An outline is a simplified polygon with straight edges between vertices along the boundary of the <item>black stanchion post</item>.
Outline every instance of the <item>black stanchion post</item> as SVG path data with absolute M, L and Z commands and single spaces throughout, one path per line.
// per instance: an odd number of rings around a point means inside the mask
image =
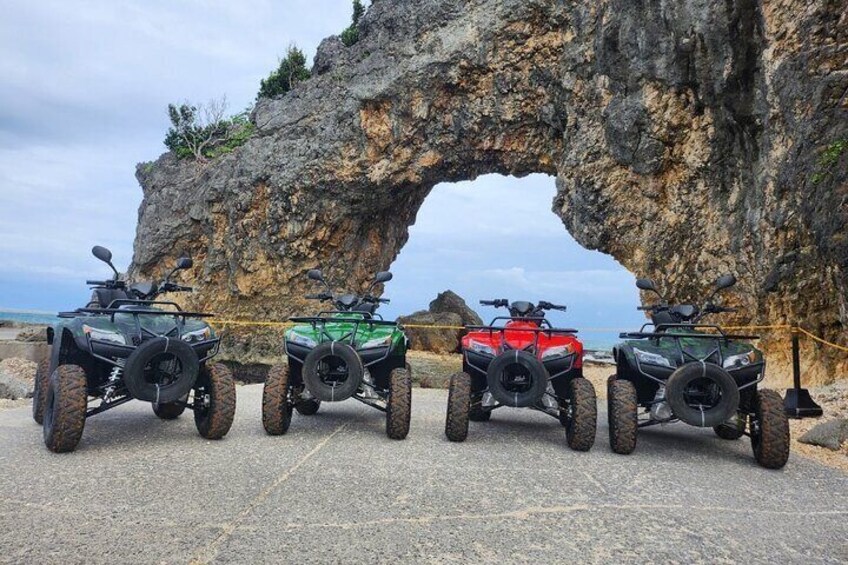
M 794 418 L 817 417 L 823 415 L 823 410 L 811 397 L 807 389 L 801 388 L 799 338 L 798 332 L 793 328 L 791 333 L 793 381 L 793 389 L 787 389 L 784 401 L 784 407 L 788 416 Z

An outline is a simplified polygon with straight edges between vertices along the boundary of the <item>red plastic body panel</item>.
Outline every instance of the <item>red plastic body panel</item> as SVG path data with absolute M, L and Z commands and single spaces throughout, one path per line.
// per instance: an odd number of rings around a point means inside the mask
M 544 331 L 539 331 L 540 327 L 533 322 L 522 320 L 514 320 L 506 323 L 503 329 L 484 330 L 472 331 L 462 338 L 462 349 L 468 349 L 471 340 L 492 347 L 496 354 L 503 352 L 505 342 L 513 349 L 523 349 L 536 343 L 536 356 L 540 359 L 546 350 L 554 347 L 569 346 L 571 351 L 577 353 L 573 367 L 582 368 L 583 352 L 583 344 L 574 334 L 558 333 L 549 334 Z

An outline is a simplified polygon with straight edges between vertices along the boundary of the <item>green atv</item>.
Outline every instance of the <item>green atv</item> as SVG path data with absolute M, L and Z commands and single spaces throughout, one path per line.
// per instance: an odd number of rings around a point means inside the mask
M 759 336 L 729 334 L 716 325 L 700 323 L 706 315 L 736 311 L 711 302 L 718 292 L 735 285 L 734 275 L 724 275 L 716 280 L 714 289 L 702 307 L 693 304 L 669 305 L 650 279 L 637 279 L 637 288 L 658 294 L 660 303 L 638 309 L 650 312 L 652 323 L 644 325 L 639 332 L 622 333 L 620 337 L 625 340 L 613 349 L 617 370 L 608 380 L 608 409 L 610 445 L 615 453 L 628 454 L 635 450 L 638 428 L 678 421 L 699 427 L 712 427 L 720 439 L 735 440 L 745 435 L 750 436 L 756 461 L 765 468 L 782 468 L 788 460 L 790 446 L 789 427 L 782 400 L 776 391 L 757 388 L 765 376 L 765 361 L 761 352 L 747 342 Z
M 113 269 L 114 278 L 103 281 L 87 281 L 93 288 L 92 300 L 85 308 L 59 314 L 59 321 L 47 330 L 47 341 L 51 348 L 49 357 L 40 363 L 36 372 L 32 411 L 34 420 L 43 426 L 44 443 L 52 452 L 72 452 L 80 441 L 87 418 L 135 399 L 151 403 L 155 414 L 162 419 L 171 420 L 180 416 L 186 408 L 192 409 L 199 434 L 208 439 L 220 439 L 230 430 L 235 411 L 236 391 L 230 371 L 224 365 L 207 363 L 219 350 L 219 339 L 203 318 L 212 315 L 183 311 L 176 303 L 156 300 L 161 293 L 192 291 L 192 288 L 169 282 L 177 271 L 193 266 L 190 258 L 181 258 L 163 281 L 129 284 L 121 279 L 111 261 L 112 255 L 108 249 L 96 245 L 91 252 Z M 98 400 L 98 406 L 89 406 L 89 402 Z
M 332 293 L 320 270 L 309 270 L 308 277 L 323 284 L 327 290 L 318 294 L 306 295 L 308 299 L 332 302 L 333 310 L 320 312 L 317 316 L 290 318 L 295 326 L 285 332 L 284 341 L 288 364 L 273 366 L 269 371 L 263 393 L 263 425 L 267 433 L 273 435 L 286 434 L 290 425 L 293 409 L 304 415 L 316 415 L 322 402 L 337 402 L 353 398 L 386 414 L 386 433 L 390 439 L 404 439 L 409 432 L 411 405 L 411 372 L 405 358 L 409 340 L 396 322 L 383 320 L 376 312 L 378 305 L 390 301 L 370 295 L 376 285 L 391 280 L 391 272 L 378 272 L 367 292 L 362 296 Z

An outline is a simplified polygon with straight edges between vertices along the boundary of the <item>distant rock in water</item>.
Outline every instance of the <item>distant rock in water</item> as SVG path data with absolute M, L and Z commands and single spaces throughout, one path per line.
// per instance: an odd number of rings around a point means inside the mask
M 459 315 L 462 325 L 482 325 L 483 321 L 477 313 L 466 304 L 465 300 L 451 290 L 446 290 L 438 295 L 429 305 L 429 311 L 433 313 L 453 313 Z
M 466 333 L 461 327 L 467 325 L 481 325 L 483 320 L 466 303 L 460 296 L 450 290 L 446 290 L 438 295 L 429 305 L 429 309 L 416 312 L 408 316 L 399 317 L 398 320 L 403 326 L 412 343 L 412 349 L 437 353 L 454 353 L 460 351 L 460 338 Z M 425 328 L 407 327 L 418 325 L 450 326 L 453 328 Z

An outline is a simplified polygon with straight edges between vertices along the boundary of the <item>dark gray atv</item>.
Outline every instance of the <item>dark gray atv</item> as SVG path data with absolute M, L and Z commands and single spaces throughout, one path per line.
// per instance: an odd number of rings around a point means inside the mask
M 234 417 L 236 397 L 234 382 L 227 366 L 208 362 L 219 350 L 219 339 L 204 319 L 212 314 L 183 311 L 175 302 L 156 300 L 162 293 L 187 292 L 192 288 L 171 282 L 170 278 L 178 271 L 192 267 L 191 259 L 181 258 L 163 281 L 129 284 L 121 279 L 111 260 L 111 251 L 97 245 L 91 252 L 112 268 L 115 277 L 102 281 L 87 281 L 93 288 L 92 299 L 86 307 L 58 314 L 58 321 L 46 332 L 51 355 L 37 367 L 32 408 L 34 420 L 43 426 L 44 443 L 52 452 L 73 452 L 81 439 L 86 419 L 134 399 L 151 403 L 153 411 L 159 418 L 170 420 L 178 418 L 187 408 L 193 411 L 198 433 L 208 439 L 220 439 L 229 431 Z
M 719 325 L 703 323 L 704 316 L 735 311 L 712 302 L 717 293 L 735 284 L 734 275 L 724 275 L 715 281 L 713 291 L 703 304 L 668 304 L 650 279 L 639 279 L 636 284 L 640 289 L 656 293 L 661 302 L 640 309 L 650 313 L 652 321 L 637 332 L 621 333 L 622 340 L 613 350 L 617 371 L 608 381 L 608 410 L 611 448 L 615 453 L 628 454 L 635 450 L 638 429 L 659 424 L 682 422 L 691 426 L 712 428 L 721 439 L 735 440 L 745 435 L 750 437 L 755 458 L 761 466 L 774 469 L 783 467 L 788 459 L 790 447 L 789 426 L 781 397 L 776 391 L 758 388 L 765 375 L 766 363 L 762 352 L 749 343 L 758 336 L 727 333 Z

